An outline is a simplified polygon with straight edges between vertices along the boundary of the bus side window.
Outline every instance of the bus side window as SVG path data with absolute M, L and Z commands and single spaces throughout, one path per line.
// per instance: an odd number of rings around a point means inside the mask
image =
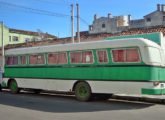
M 97 59 L 99 63 L 108 63 L 109 59 L 108 61 L 108 55 L 106 50 L 98 50 L 97 53 Z
M 117 62 L 122 63 L 126 62 L 129 63 L 136 62 L 140 62 L 140 60 L 139 53 L 137 48 L 130 48 L 126 49 L 122 49 L 116 50 L 112 50 L 113 62 Z
M 70 55 L 70 59 L 71 63 L 75 64 L 84 63 L 93 63 L 94 62 L 93 57 L 93 55 L 92 51 L 80 51 L 82 52 L 79 51 L 77 52 L 71 52 Z
M 43 54 L 39 54 L 37 55 L 30 55 L 29 58 L 29 64 L 32 65 L 41 65 L 45 64 L 45 55 Z
M 27 56 L 20 56 L 20 64 L 22 65 L 26 65 L 27 64 L 26 57 Z
M 9 65 L 18 65 L 18 56 L 8 56 L 6 59 L 6 64 Z
M 48 54 L 48 64 L 67 64 L 67 54 L 65 53 L 52 53 Z

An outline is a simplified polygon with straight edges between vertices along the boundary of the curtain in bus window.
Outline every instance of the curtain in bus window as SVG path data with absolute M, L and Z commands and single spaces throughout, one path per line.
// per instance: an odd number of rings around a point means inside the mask
M 20 56 L 20 59 L 21 65 L 25 65 L 26 63 L 26 56 Z
M 12 65 L 13 63 L 13 57 L 11 56 L 9 57 L 7 57 L 7 65 Z
M 82 63 L 93 63 L 93 56 L 92 51 L 85 51 L 84 53 L 83 51 L 82 58 Z
M 35 65 L 37 60 L 37 55 L 30 55 L 29 58 L 29 64 Z
M 98 61 L 102 63 L 103 61 L 104 63 L 104 51 L 98 51 Z
M 124 50 L 114 50 L 112 51 L 113 57 L 114 62 L 124 62 Z
M 81 63 L 82 61 L 82 52 L 74 52 L 70 54 L 71 63 Z
M 58 55 L 56 54 L 48 54 L 48 64 L 57 64 L 57 59 Z
M 36 64 L 45 64 L 45 59 L 44 54 L 40 54 L 42 55 L 38 55 L 37 58 Z
M 67 57 L 66 53 L 59 53 L 58 56 L 58 64 L 67 64 Z
M 108 57 L 106 51 L 99 51 L 97 52 L 98 56 L 98 62 L 102 63 L 107 62 L 108 62 Z
M 13 56 L 13 65 L 17 65 L 18 63 L 18 56 Z
M 139 61 L 139 57 L 138 50 L 136 49 L 127 49 L 126 52 L 126 62 L 138 62 Z
M 29 64 L 35 65 L 36 64 L 40 64 L 38 65 L 45 64 L 45 59 L 44 54 L 39 54 L 41 55 L 31 55 L 29 58 Z

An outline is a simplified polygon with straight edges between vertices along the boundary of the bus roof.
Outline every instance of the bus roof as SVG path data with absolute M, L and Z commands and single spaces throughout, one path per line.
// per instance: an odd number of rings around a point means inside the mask
M 108 37 L 104 40 L 111 40 L 122 39 L 135 38 L 143 38 L 153 41 L 158 44 L 160 45 L 161 44 L 162 34 L 161 32 L 157 32 L 153 33 L 141 34 L 132 35 L 122 36 Z
M 9 49 L 5 51 L 5 54 L 8 55 L 28 54 L 42 53 L 49 52 L 60 52 L 67 51 L 84 50 L 96 49 L 113 48 L 131 47 L 133 47 L 138 46 L 136 47 L 152 46 L 158 48 L 160 48 L 160 46 L 154 42 L 147 39 L 141 38 L 129 38 L 127 39 L 112 40 L 108 41 L 108 40 L 93 42 L 84 42 L 72 44 L 67 44 L 51 45 L 47 46 L 29 47 L 21 48 Z

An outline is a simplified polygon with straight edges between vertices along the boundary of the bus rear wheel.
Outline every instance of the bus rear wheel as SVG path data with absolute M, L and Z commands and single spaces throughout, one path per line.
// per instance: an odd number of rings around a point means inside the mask
M 16 81 L 15 80 L 11 80 L 9 86 L 11 93 L 12 93 L 16 94 L 20 92 L 20 89 L 19 89 Z
M 88 83 L 84 82 L 80 82 L 76 84 L 78 85 L 75 86 L 75 95 L 77 100 L 82 101 L 89 101 L 91 97 L 91 88 Z

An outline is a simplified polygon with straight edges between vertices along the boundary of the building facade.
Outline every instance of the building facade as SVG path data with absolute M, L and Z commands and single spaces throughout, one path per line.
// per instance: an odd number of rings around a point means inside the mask
M 92 25 L 89 25 L 89 34 L 107 33 L 116 33 L 130 29 L 135 28 L 147 28 L 155 26 L 165 26 L 165 6 L 163 3 L 162 5 L 158 4 L 157 5 L 157 10 L 151 13 L 144 16 L 143 19 L 141 19 L 131 20 L 131 15 L 126 16 L 126 15 L 117 16 L 111 17 L 111 13 L 110 15 L 109 13 L 107 17 L 104 17 L 98 18 L 97 14 L 94 15 L 94 20 Z
M 34 32 L 30 31 L 21 30 L 8 28 L 9 27 L 4 26 L 3 29 L 3 35 L 4 41 L 4 45 L 13 44 L 25 43 L 34 41 L 38 41 L 49 40 L 56 39 L 57 37 L 53 35 L 51 35 L 47 33 Z M 0 41 L 2 41 L 2 26 L 0 23 Z M 0 46 L 2 46 L 2 42 L 0 42 Z

